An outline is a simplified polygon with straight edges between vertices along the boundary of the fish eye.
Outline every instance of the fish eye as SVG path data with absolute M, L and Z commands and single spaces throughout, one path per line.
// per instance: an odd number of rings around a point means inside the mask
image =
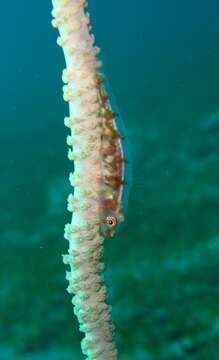
M 107 225 L 113 228 L 117 225 L 117 221 L 116 217 L 112 216 L 107 216 L 106 221 Z

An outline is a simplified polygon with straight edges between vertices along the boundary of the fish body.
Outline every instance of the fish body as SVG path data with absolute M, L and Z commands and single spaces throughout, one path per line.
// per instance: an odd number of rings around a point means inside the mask
M 131 159 L 125 127 L 119 110 L 109 84 L 109 83 L 105 76 L 104 79 L 99 77 L 98 79 L 99 99 L 102 111 L 101 115 L 102 119 L 102 170 L 102 182 L 101 205 L 101 224 L 100 228 L 101 232 L 104 236 L 111 237 L 115 236 L 115 231 L 119 228 L 122 221 L 124 221 L 124 216 L 127 211 L 129 194 L 132 183 L 132 176 Z

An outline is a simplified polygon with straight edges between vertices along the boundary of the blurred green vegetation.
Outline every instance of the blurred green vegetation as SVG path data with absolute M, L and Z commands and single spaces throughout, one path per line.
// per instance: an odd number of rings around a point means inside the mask
M 121 360 L 141 360 L 152 359 L 165 360 L 190 359 L 194 360 L 217 359 L 219 332 L 219 290 L 218 281 L 219 259 L 219 228 L 218 221 L 219 199 L 218 182 L 219 148 L 219 114 L 215 113 L 196 121 L 174 137 L 175 128 L 168 131 L 155 126 L 144 132 L 133 129 L 131 133 L 134 146 L 134 174 L 128 214 L 124 227 L 115 238 L 106 241 L 104 259 L 106 263 L 105 279 L 109 290 L 109 301 L 113 306 L 113 316 L 116 326 L 116 340 Z M 66 291 L 65 270 L 61 256 L 67 249 L 67 243 L 63 238 L 63 226 L 69 215 L 65 209 L 65 201 L 69 188 L 68 181 L 52 174 L 49 166 L 42 175 L 47 181 L 38 182 L 36 174 L 29 175 L 23 183 L 24 174 L 17 176 L 16 183 L 22 183 L 24 188 L 16 195 L 22 211 L 15 203 L 10 210 L 18 213 L 13 224 L 6 215 L 0 220 L 5 231 L 1 234 L 0 291 L 0 350 L 2 359 L 11 360 L 24 359 L 37 360 L 52 359 L 63 360 L 71 358 L 79 360 L 83 358 L 80 351 L 80 340 L 82 336 L 78 331 L 78 326 L 73 314 L 71 300 Z M 13 181 L 9 186 L 12 194 Z M 6 195 L 1 195 L 3 203 Z M 31 197 L 31 203 L 26 207 Z

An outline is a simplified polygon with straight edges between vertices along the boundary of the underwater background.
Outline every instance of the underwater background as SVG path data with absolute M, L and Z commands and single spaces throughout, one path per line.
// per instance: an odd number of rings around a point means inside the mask
M 105 278 L 116 329 L 116 341 L 119 352 L 119 360 L 219 360 L 219 19 L 219 0 L 197 1 L 129 0 L 89 1 L 89 11 L 97 45 L 101 47 L 104 66 L 125 125 L 132 156 L 132 182 L 125 224 L 114 238 L 105 240 L 104 260 L 106 264 Z M 56 45 L 57 31 L 51 27 L 51 1 L 34 1 L 4 2 L 1 6 L 1 102 L 0 161 L 1 165 L 0 210 L 1 239 L 0 244 L 0 360 L 82 360 L 80 341 L 83 335 L 78 330 L 78 325 L 72 309 L 71 298 L 66 291 L 65 267 L 61 255 L 67 252 L 68 244 L 63 237 L 63 227 L 71 218 L 66 209 L 66 197 L 71 190 L 68 179 L 73 164 L 67 159 L 66 137 L 68 132 L 63 123 L 64 116 L 68 115 L 68 105 L 63 101 L 61 73 L 65 65 L 62 50 Z

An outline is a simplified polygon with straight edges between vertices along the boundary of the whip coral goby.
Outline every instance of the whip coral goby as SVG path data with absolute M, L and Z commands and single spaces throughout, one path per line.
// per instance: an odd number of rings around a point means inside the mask
M 111 320 L 111 308 L 106 301 L 106 291 L 101 273 L 105 267 L 101 260 L 104 237 L 113 237 L 118 224 L 124 219 L 122 202 L 125 180 L 125 162 L 121 135 L 116 123 L 117 114 L 113 110 L 106 89 L 104 78 L 99 69 L 102 64 L 97 56 L 99 49 L 94 44 L 95 40 L 89 24 L 89 15 L 85 10 L 87 2 L 83 0 L 52 0 L 53 6 L 52 14 L 54 18 L 51 24 L 58 29 L 60 35 L 56 42 L 62 47 L 66 63 L 62 78 L 65 84 L 63 88 L 64 98 L 69 104 L 69 116 L 64 119 L 64 123 L 71 131 L 67 138 L 67 143 L 71 148 L 68 155 L 69 159 L 74 161 L 74 173 L 70 173 L 70 182 L 73 187 L 73 191 L 68 198 L 68 210 L 72 212 L 71 222 L 65 226 L 65 237 L 69 242 L 68 254 L 63 256 L 63 262 L 71 267 L 66 276 L 69 283 L 67 290 L 73 297 L 74 312 L 80 324 L 79 329 L 86 334 L 82 341 L 82 350 L 87 359 L 100 360 L 117 360 L 117 352 L 113 338 L 114 325 Z

